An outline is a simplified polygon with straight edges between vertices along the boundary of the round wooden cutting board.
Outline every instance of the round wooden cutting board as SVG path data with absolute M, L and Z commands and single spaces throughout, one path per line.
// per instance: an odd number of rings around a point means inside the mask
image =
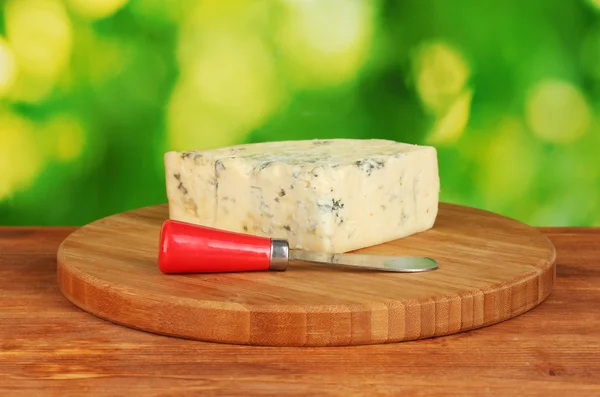
M 168 218 L 167 205 L 144 208 L 101 219 L 79 229 L 65 239 L 58 251 L 58 280 L 61 291 L 72 302 L 84 310 L 111 322 L 154 333 L 198 340 L 240 344 L 283 346 L 323 346 L 371 344 L 404 341 L 451 334 L 491 325 L 524 313 L 542 302 L 550 293 L 555 281 L 555 249 L 547 238 L 535 229 L 514 220 L 476 209 L 442 203 L 436 223 L 430 231 L 356 252 L 387 255 L 420 255 L 433 257 L 440 263 L 436 271 L 414 274 L 364 271 L 306 264 L 291 265 L 285 272 L 163 275 L 157 265 L 159 235 L 162 222 Z

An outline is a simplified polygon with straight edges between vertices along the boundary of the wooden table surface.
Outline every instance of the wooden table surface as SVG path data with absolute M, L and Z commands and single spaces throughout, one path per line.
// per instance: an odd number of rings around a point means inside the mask
M 520 396 L 537 395 L 600 396 L 600 228 L 542 228 L 557 248 L 557 277 L 555 289 L 547 300 L 538 307 L 514 319 L 487 328 L 440 338 L 385 345 L 326 348 L 271 348 L 204 343 L 155 335 L 123 327 L 98 319 L 74 306 L 61 295 L 56 283 L 56 251 L 60 243 L 74 228 L 26 228 L 0 227 L 0 392 L 0 396 L 30 395 L 80 395 L 84 390 L 96 395 L 255 395 L 377 396 L 382 395 L 507 395 L 518 392 Z

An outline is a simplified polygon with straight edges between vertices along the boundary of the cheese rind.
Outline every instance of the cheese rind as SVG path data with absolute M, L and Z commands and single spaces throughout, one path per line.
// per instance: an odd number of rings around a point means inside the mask
M 413 145 L 386 140 L 333 139 L 327 140 L 293 141 L 248 144 L 202 151 L 170 152 L 165 154 L 166 183 L 170 218 L 231 231 L 287 240 L 292 248 L 329 252 L 346 252 L 408 236 L 432 228 L 437 216 L 440 184 L 438 170 L 437 153 L 434 147 Z

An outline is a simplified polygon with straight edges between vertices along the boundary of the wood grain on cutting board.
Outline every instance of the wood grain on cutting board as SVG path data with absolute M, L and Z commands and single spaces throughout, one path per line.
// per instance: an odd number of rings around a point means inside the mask
M 476 209 L 442 203 L 437 221 L 432 230 L 356 252 L 389 255 L 423 255 L 435 258 L 441 264 L 437 271 L 412 274 L 351 270 L 308 264 L 295 264 L 284 272 L 263 272 L 216 274 L 164 275 L 157 268 L 158 240 L 161 224 L 168 216 L 167 205 L 144 208 L 104 218 L 78 229 L 63 242 L 58 253 L 58 279 L 62 293 L 76 305 L 97 316 L 116 323 L 150 332 L 200 340 L 241 344 L 292 346 L 354 345 L 405 341 L 456 333 L 497 323 L 526 312 L 542 302 L 551 293 L 555 277 L 555 251 L 548 239 L 535 229 L 511 219 Z

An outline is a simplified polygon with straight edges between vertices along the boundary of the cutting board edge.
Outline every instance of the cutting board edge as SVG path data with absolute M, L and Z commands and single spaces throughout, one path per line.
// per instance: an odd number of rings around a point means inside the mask
M 464 332 L 488 326 L 511 319 L 536 307 L 550 295 L 554 287 L 556 267 L 556 250 L 550 240 L 538 230 L 531 228 L 546 241 L 549 251 L 548 261 L 539 265 L 537 272 L 532 272 L 523 278 L 543 287 L 537 292 L 538 298 L 530 304 L 519 307 L 514 311 L 486 319 L 473 319 L 472 323 L 462 321 L 460 327 L 456 330 L 456 324 L 445 329 L 438 327 L 428 331 L 406 330 L 402 336 L 390 336 L 390 330 L 373 334 L 365 336 L 364 331 L 359 330 L 348 337 L 336 340 L 325 337 L 314 339 L 310 342 L 303 340 L 285 340 L 274 332 L 269 333 L 267 329 L 253 334 L 272 335 L 266 338 L 251 338 L 249 329 L 247 337 L 231 337 L 204 335 L 198 335 L 194 332 L 174 331 L 163 325 L 168 322 L 164 317 L 156 322 L 154 327 L 142 326 L 127 320 L 126 316 L 119 319 L 113 314 L 96 308 L 110 307 L 109 302 L 95 301 L 93 305 L 76 297 L 74 291 L 84 289 L 97 288 L 103 283 L 99 281 L 85 284 L 85 276 L 71 269 L 71 274 L 67 276 L 68 265 L 62 256 L 66 241 L 73 236 L 77 236 L 77 230 L 67 237 L 61 244 L 57 253 L 57 268 L 60 290 L 73 304 L 94 315 L 105 320 L 131 328 L 162 335 L 221 343 L 272 346 L 304 346 L 309 347 L 363 345 L 383 343 L 391 343 L 429 338 Z M 448 310 L 457 297 L 450 295 L 443 295 L 433 299 L 427 298 L 398 301 L 390 306 L 403 307 L 405 320 L 407 315 L 416 316 L 414 308 L 419 307 L 419 318 L 426 319 L 438 310 Z M 305 310 L 287 311 L 288 318 L 280 318 L 281 323 L 290 323 L 295 315 L 306 316 L 305 322 L 309 322 L 311 315 L 327 315 L 332 308 L 343 306 L 367 309 L 352 312 L 349 316 L 367 313 L 374 314 L 374 309 L 367 305 L 335 305 L 325 306 L 321 305 L 321 310 Z M 459 300 L 475 301 L 487 306 L 493 312 L 498 312 L 498 303 L 486 301 L 486 295 L 511 292 L 501 286 L 509 283 L 501 283 L 496 287 L 490 286 L 483 291 L 471 291 L 466 294 L 462 293 Z M 236 315 L 253 309 L 255 315 L 243 328 L 269 327 L 260 316 L 280 312 L 281 307 L 274 305 L 251 305 L 237 311 Z M 131 301 L 127 302 L 126 296 L 131 298 L 136 294 L 127 293 L 116 288 L 110 288 L 114 297 L 119 296 L 124 307 L 130 306 L 134 308 L 139 302 Z M 388 321 L 400 320 L 400 315 L 392 316 L 388 315 Z M 172 307 L 167 306 L 163 311 L 167 314 Z M 329 321 L 336 321 L 333 317 L 341 315 L 338 311 Z M 374 306 L 385 306 L 385 303 L 378 302 Z M 166 207 L 163 205 L 147 207 L 149 208 Z M 129 212 L 143 211 L 143 207 Z M 114 215 L 97 220 L 109 219 Z M 218 310 L 218 308 L 211 308 L 205 310 Z M 462 206 L 449 204 L 457 208 Z M 379 307 L 376 311 L 382 312 Z

